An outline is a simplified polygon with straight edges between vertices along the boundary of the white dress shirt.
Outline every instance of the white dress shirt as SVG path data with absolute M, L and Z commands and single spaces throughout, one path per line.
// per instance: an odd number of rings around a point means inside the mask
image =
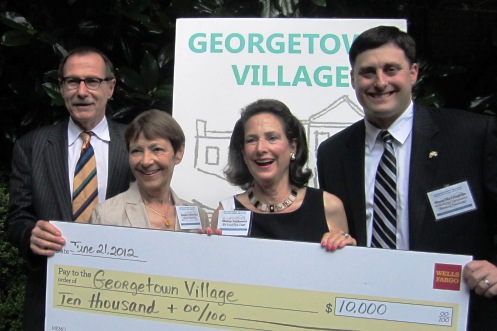
M 397 231 L 396 235 L 397 245 L 397 249 L 408 250 L 409 246 L 408 192 L 409 184 L 410 159 L 412 140 L 413 114 L 413 103 L 411 102 L 407 109 L 387 130 L 394 137 L 393 146 L 395 153 L 397 165 Z M 365 123 L 365 183 L 367 246 L 371 246 L 373 227 L 373 208 L 375 179 L 378 166 L 384 150 L 384 146 L 379 133 L 382 131 L 364 119 Z
M 108 172 L 109 149 L 110 137 L 108 123 L 105 116 L 100 123 L 90 131 L 94 133 L 91 137 L 90 142 L 94 150 L 97 169 L 98 193 L 99 202 L 105 201 L 107 188 Z M 83 130 L 77 126 L 70 117 L 68 128 L 68 167 L 69 173 L 70 193 L 72 197 L 74 173 L 81 151 L 83 140 L 78 137 Z

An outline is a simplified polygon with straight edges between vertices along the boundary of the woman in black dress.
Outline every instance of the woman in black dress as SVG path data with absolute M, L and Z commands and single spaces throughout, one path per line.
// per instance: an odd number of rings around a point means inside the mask
M 301 123 L 281 101 L 267 99 L 261 99 L 247 106 L 242 112 L 241 118 L 236 123 L 230 140 L 228 163 L 224 173 L 229 182 L 242 188 L 245 192 L 221 201 L 212 218 L 212 228 L 216 230 L 219 210 L 243 209 L 253 211 L 249 237 L 311 242 L 321 242 L 322 246 L 331 251 L 347 245 L 355 245 L 357 241 L 349 235 L 345 212 L 341 201 L 335 196 L 324 191 L 306 186 L 312 174 L 306 166 L 309 152 L 304 128 Z

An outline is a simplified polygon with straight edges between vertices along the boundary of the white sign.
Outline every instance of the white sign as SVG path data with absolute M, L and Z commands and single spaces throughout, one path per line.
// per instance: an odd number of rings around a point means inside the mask
M 315 164 L 317 147 L 324 140 L 362 118 L 363 112 L 357 101 L 350 83 L 348 53 L 353 40 L 363 31 L 378 25 L 392 25 L 406 31 L 406 20 L 307 19 L 178 19 L 176 26 L 175 66 L 173 114 L 186 133 L 186 150 L 182 163 L 176 167 L 172 184 L 179 196 L 203 206 L 209 214 L 218 206 L 218 201 L 240 191 L 225 181 L 223 172 L 227 159 L 229 141 L 234 124 L 240 118 L 240 110 L 257 99 L 266 98 L 277 99 L 285 103 L 306 127 L 310 153 L 309 167 L 315 174 L 309 186 L 317 187 Z

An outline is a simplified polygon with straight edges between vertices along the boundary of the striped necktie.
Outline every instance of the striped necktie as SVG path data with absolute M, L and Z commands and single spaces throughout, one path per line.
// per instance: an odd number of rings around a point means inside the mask
M 384 151 L 377 170 L 375 182 L 373 213 L 373 226 L 372 247 L 396 249 L 396 244 L 397 220 L 396 214 L 397 204 L 396 199 L 397 183 L 396 160 L 393 148 L 393 138 L 388 131 L 382 131 L 380 134 L 384 144 Z
M 79 160 L 78 160 L 75 171 L 74 176 L 72 203 L 73 217 L 73 221 L 83 223 L 87 223 L 90 217 L 94 207 L 98 202 L 98 189 L 96 165 L 95 157 L 93 148 L 89 141 L 93 132 L 81 132 L 80 136 L 83 140 L 83 143 Z

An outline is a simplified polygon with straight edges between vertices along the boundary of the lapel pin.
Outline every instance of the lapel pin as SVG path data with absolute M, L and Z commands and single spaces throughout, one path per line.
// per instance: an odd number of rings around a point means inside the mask
M 430 159 L 438 156 L 438 152 L 436 151 L 432 151 L 429 153 L 429 157 Z

